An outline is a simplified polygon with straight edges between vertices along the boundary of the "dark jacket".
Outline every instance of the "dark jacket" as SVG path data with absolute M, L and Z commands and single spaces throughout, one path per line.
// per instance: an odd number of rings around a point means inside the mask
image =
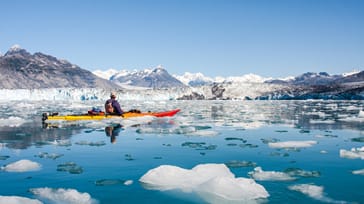
M 114 109 L 114 112 L 111 114 L 122 115 L 124 113 L 120 106 L 120 105 L 117 100 L 116 100 L 113 98 L 109 99 L 108 99 L 105 104 L 106 107 L 106 104 L 111 103 Z

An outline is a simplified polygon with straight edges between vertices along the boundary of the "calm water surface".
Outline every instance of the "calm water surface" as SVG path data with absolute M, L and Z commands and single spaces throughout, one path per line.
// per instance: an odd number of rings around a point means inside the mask
M 84 113 L 92 107 L 102 107 L 102 102 L 44 102 L 0 103 L 0 166 L 4 166 L 0 172 L 0 196 L 17 196 L 40 200 L 45 203 L 56 203 L 52 198 L 45 198 L 34 194 L 30 189 L 40 188 L 63 189 L 73 189 L 81 193 L 87 193 L 92 199 L 85 202 L 107 203 L 207 203 L 207 200 L 192 192 L 151 190 L 138 181 L 148 170 L 167 164 L 189 169 L 197 165 L 211 163 L 226 164 L 235 176 L 249 178 L 252 171 L 259 165 L 264 171 L 289 172 L 294 173 L 296 180 L 278 181 L 270 179 L 255 181 L 266 188 L 270 196 L 266 199 L 258 201 L 264 203 L 364 203 L 364 174 L 353 174 L 353 171 L 364 169 L 364 152 L 357 152 L 360 156 L 356 158 L 340 155 L 340 151 L 364 147 L 364 104 L 360 101 L 154 101 L 150 102 L 130 101 L 121 101 L 124 110 L 135 109 L 157 111 L 180 108 L 181 112 L 174 117 L 158 119 L 152 118 L 74 123 L 58 123 L 43 127 L 41 121 L 41 112 Z M 40 163 L 41 168 L 35 171 L 11 172 L 5 170 L 6 165 L 24 159 Z M 314 145 L 303 148 L 273 148 L 268 143 L 285 141 L 317 141 Z M 299 183 L 322 187 L 322 192 L 314 191 L 304 192 L 290 189 Z M 305 171 L 306 175 L 299 175 L 299 170 Z M 81 203 L 81 199 L 74 202 Z

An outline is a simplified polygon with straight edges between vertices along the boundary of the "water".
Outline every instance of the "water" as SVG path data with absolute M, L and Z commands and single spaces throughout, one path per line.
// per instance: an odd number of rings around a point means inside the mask
M 172 118 L 142 118 L 126 120 L 102 121 L 92 121 L 77 123 L 57 123 L 44 128 L 41 123 L 41 112 L 83 113 L 95 106 L 102 108 L 102 102 L 26 102 L 0 103 L 0 167 L 0 196 L 0 200 L 6 196 L 17 196 L 30 199 L 36 199 L 44 203 L 195 203 L 215 202 L 203 196 L 197 189 L 191 188 L 187 191 L 182 188 L 164 191 L 139 182 L 140 178 L 150 170 L 165 164 L 190 170 L 198 164 L 226 164 L 235 177 L 254 178 L 270 195 L 266 198 L 251 201 L 255 203 L 364 203 L 364 174 L 353 174 L 353 171 L 364 169 L 364 151 L 351 152 L 351 148 L 360 148 L 364 146 L 364 104 L 360 101 L 145 101 L 122 101 L 123 109 L 135 109 L 157 111 L 180 108 L 181 112 Z M 25 167 L 24 172 L 12 172 L 6 170 L 7 165 L 25 159 L 40 164 L 41 168 L 29 169 Z M 301 148 L 273 148 L 272 143 L 281 144 L 288 141 L 302 142 L 315 141 L 311 146 Z M 295 180 L 276 180 L 278 174 L 291 175 Z M 234 201 L 219 198 L 218 203 L 246 203 L 246 200 Z M 264 174 L 254 174 L 254 167 L 261 167 Z M 259 179 L 261 175 L 266 175 L 265 179 Z M 167 175 L 162 175 L 160 180 L 165 179 Z M 191 184 L 197 178 L 191 177 Z M 358 158 L 349 158 L 353 154 Z

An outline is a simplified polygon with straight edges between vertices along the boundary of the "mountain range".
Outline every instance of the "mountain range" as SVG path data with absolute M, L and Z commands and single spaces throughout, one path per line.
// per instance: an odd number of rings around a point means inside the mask
M 26 89 L 49 88 L 76 88 L 80 87 L 87 88 L 96 88 L 113 89 L 118 86 L 108 80 L 98 77 L 88 70 L 83 69 L 76 65 L 72 64 L 65 60 L 60 60 L 55 57 L 38 52 L 33 54 L 31 54 L 18 46 L 13 46 L 2 56 L 0 56 L 0 88 L 5 89 Z
M 308 72 L 298 76 L 281 79 L 266 78 L 253 74 L 248 74 L 241 76 L 209 78 L 200 73 L 186 73 L 181 76 L 173 75 L 169 74 L 167 70 L 160 66 L 150 69 L 129 71 L 125 70 L 119 71 L 112 69 L 105 71 L 98 70 L 93 72 L 83 69 L 78 66 L 52 56 L 44 54 L 39 52 L 31 54 L 18 46 L 13 46 L 6 54 L 0 57 L 0 89 L 32 89 L 55 88 L 95 88 L 109 90 L 144 90 L 148 89 L 153 90 L 179 90 L 180 96 L 175 99 L 239 99 L 243 100 L 302 99 L 364 99 L 364 71 L 360 71 L 347 74 L 335 75 L 331 75 L 325 72 L 314 73 Z

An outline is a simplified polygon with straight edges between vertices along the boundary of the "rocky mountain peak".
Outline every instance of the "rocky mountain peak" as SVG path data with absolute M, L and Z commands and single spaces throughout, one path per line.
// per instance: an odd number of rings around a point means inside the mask
M 19 46 L 20 45 L 13 45 L 6 53 L 4 56 L 5 57 L 9 57 L 13 56 L 18 57 L 29 57 L 31 54 L 24 49 Z
M 38 52 L 34 54 L 31 54 L 24 49 L 17 45 L 10 48 L 8 52 L 4 56 L 0 57 L 0 88 L 8 89 L 49 88 L 93 88 L 116 89 L 120 87 L 107 80 L 101 79 L 89 71 L 81 68 L 64 60 L 60 60 L 55 57 Z

